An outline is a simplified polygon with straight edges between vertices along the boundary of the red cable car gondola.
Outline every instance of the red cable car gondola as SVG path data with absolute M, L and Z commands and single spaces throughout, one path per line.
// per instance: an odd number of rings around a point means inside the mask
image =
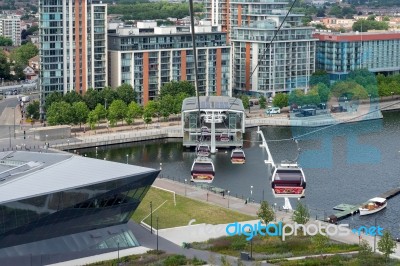
M 239 148 L 236 148 L 232 150 L 231 155 L 231 160 L 232 164 L 244 164 L 245 162 L 245 154 L 243 150 Z
M 304 197 L 305 193 L 306 185 L 306 181 L 305 176 L 303 170 L 299 167 L 297 163 L 282 163 L 276 167 L 273 171 L 272 179 L 271 183 L 272 191 L 275 197 L 280 198 L 278 197 L 287 198 L 299 198 Z
M 210 183 L 213 181 L 215 174 L 215 170 L 213 162 L 210 158 L 206 157 L 202 157 L 200 156 L 195 159 L 192 166 L 191 171 L 191 181 L 195 182 L 199 182 Z

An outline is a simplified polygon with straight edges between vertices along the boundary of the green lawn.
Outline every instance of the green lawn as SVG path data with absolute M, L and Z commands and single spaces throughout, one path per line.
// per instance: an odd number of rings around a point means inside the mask
M 192 219 L 196 220 L 195 224 L 202 223 L 214 224 L 229 223 L 237 221 L 244 221 L 257 219 L 255 217 L 239 213 L 231 210 L 181 196 L 176 195 L 176 207 L 174 204 L 174 198 L 172 193 L 154 188 L 151 188 L 148 192 L 135 212 L 132 218 L 135 222 L 139 222 L 148 215 L 150 214 L 150 201 L 152 202 L 153 212 L 153 227 L 156 227 L 156 217 L 159 217 L 159 229 L 168 228 L 187 225 Z M 150 216 L 143 221 L 150 225 Z M 163 205 L 158 209 L 157 209 L 162 203 Z

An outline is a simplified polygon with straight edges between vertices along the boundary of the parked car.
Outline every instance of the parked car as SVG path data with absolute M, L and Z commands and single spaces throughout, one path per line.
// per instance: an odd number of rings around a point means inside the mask
M 281 112 L 280 108 L 278 107 L 274 107 L 266 109 L 266 114 L 280 114 Z
M 345 112 L 348 110 L 346 109 L 342 106 L 338 105 L 333 105 L 331 108 L 331 112 L 334 113 L 341 112 Z

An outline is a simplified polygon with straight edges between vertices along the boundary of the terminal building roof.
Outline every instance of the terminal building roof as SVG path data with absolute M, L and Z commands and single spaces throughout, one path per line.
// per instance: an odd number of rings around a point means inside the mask
M 112 180 L 116 180 L 131 176 L 154 172 L 158 170 L 138 166 L 84 157 L 76 155 L 64 153 L 44 153 L 24 151 L 14 151 L 12 152 L 0 152 L 0 204 L 47 194 L 91 185 L 101 183 Z
M 225 96 L 200 96 L 200 110 L 209 110 L 228 111 L 228 110 L 244 112 L 243 102 L 238 98 L 231 97 Z M 198 101 L 197 97 L 190 97 L 183 100 L 182 105 L 182 112 L 187 111 L 191 111 L 198 110 Z

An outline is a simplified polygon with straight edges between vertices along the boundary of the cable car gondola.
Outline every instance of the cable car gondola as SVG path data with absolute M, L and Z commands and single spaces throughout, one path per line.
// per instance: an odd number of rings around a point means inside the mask
M 243 150 L 239 148 L 236 148 L 232 150 L 231 155 L 231 160 L 232 164 L 244 164 L 245 162 L 245 154 Z
M 209 146 L 210 145 L 204 144 L 198 144 L 196 147 L 196 152 L 197 156 L 199 156 L 208 157 L 210 154 L 211 150 Z
M 273 171 L 272 179 L 271 184 L 273 195 L 278 198 L 280 197 L 285 198 L 299 198 L 304 197 L 305 193 L 306 185 L 306 181 L 304 173 L 301 167 L 299 167 L 297 163 L 287 163 L 285 162 L 275 167 Z
M 200 156 L 195 159 L 192 166 L 191 171 L 191 181 L 196 182 L 210 183 L 213 181 L 215 174 L 215 170 L 213 162 L 210 158 L 206 157 L 202 157 Z

